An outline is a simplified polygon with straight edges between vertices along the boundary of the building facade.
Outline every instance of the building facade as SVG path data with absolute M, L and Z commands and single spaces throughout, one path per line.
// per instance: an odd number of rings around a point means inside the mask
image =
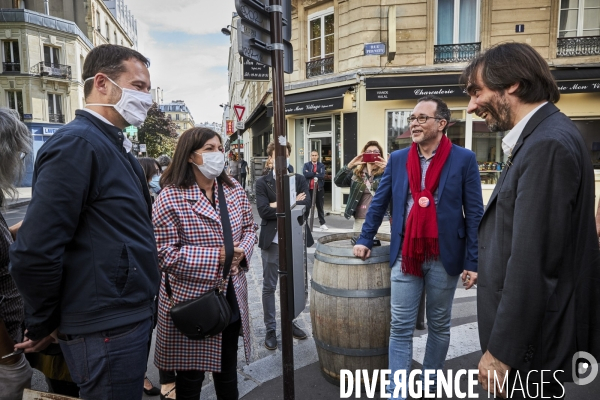
M 136 21 L 127 11 L 127 25 L 121 25 L 102 0 L 72 0 L 50 1 L 46 10 L 44 0 L 0 0 L 0 46 L 2 53 L 2 67 L 0 71 L 0 106 L 15 109 L 33 134 L 33 152 L 27 163 L 32 164 L 41 145 L 62 125 L 74 119 L 76 110 L 85 107 L 82 75 L 84 59 L 93 47 L 105 43 L 112 43 L 133 47 L 137 44 Z M 30 173 L 22 184 L 29 185 L 31 177 Z M 105 26 L 100 31 L 97 26 Z
M 186 130 L 195 126 L 195 122 L 191 113 L 184 101 L 180 100 L 176 100 L 169 103 L 159 105 L 162 112 L 163 112 L 175 123 L 178 136 L 182 134 Z
M 448 134 L 452 142 L 475 151 L 480 168 L 484 202 L 489 198 L 506 157 L 500 145 L 504 133 L 490 133 L 482 119 L 466 113 L 468 98 L 458 83 L 458 77 L 470 59 L 483 50 L 498 43 L 513 41 L 531 44 L 549 63 L 561 92 L 561 98 L 557 105 L 579 128 L 587 145 L 592 162 L 598 171 L 597 188 L 600 190 L 600 3 L 594 1 L 564 2 L 556 0 L 534 0 L 527 2 L 512 0 L 398 0 L 378 1 L 356 0 L 292 0 L 292 44 L 294 48 L 294 72 L 285 76 L 287 134 L 294 147 L 292 164 L 301 165 L 309 159 L 310 150 L 316 149 L 327 167 L 326 204 L 333 212 L 342 212 L 349 191 L 331 185 L 331 179 L 339 169 L 356 155 L 368 140 L 378 140 L 387 153 L 409 146 L 411 141 L 406 120 L 419 98 L 426 94 L 435 94 L 444 98 L 453 112 Z M 244 129 L 251 138 L 252 155 L 262 154 L 265 140 L 260 138 L 272 131 L 269 86 L 256 85 L 260 92 L 250 97 L 251 81 L 242 86 L 248 91 L 249 115 L 257 119 L 247 121 Z

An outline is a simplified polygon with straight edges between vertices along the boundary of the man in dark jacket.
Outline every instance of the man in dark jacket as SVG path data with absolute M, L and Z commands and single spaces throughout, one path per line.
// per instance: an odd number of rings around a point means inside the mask
M 264 344 L 267 349 L 272 350 L 277 348 L 275 310 L 275 292 L 278 280 L 279 256 L 277 228 L 275 170 L 258 179 L 256 183 L 256 199 L 257 209 L 262 220 L 259 237 L 259 246 L 261 253 L 263 268 L 263 284 L 262 297 L 265 326 L 267 330 Z M 304 177 L 299 174 L 295 174 L 296 191 L 297 195 L 296 200 L 298 205 L 306 205 L 307 213 L 310 202 L 308 194 L 308 186 Z M 306 339 L 306 334 L 294 321 L 292 332 L 294 337 L 298 339 Z M 274 159 L 275 143 L 270 142 L 267 148 L 267 154 Z M 306 241 L 309 248 L 313 243 L 313 239 L 308 228 L 306 230 Z M 287 158 L 291 152 L 291 146 L 289 141 L 286 146 Z
M 319 159 L 319 153 L 314 150 L 311 153 L 311 161 L 304 164 L 303 169 L 303 174 L 309 183 L 309 192 L 312 197 L 315 184 L 317 188 L 315 202 L 318 212 L 318 216 L 321 230 L 325 231 L 329 228 L 325 225 L 324 208 L 324 180 L 326 169 L 324 164 L 318 161 Z
M 559 90 L 545 61 L 529 44 L 507 43 L 492 48 L 473 60 L 461 77 L 471 98 L 467 111 L 483 118 L 491 131 L 510 131 L 501 141 L 507 160 L 479 225 L 479 284 L 477 298 L 479 333 L 483 355 L 479 364 L 479 381 L 487 390 L 514 398 L 563 397 L 565 393 L 562 382 L 580 379 L 573 367 L 579 360 L 575 353 L 586 352 L 588 365 L 600 360 L 600 272 L 597 260 L 599 251 L 594 216 L 594 173 L 586 146 L 575 125 L 552 104 L 559 100 Z M 508 374 L 507 386 L 503 381 Z
M 141 125 L 152 102 L 147 59 L 136 51 L 117 45 L 103 45 L 91 50 L 83 65 L 84 90 L 87 108 L 76 111 L 76 118 L 53 135 L 38 152 L 32 186 L 32 199 L 18 236 L 10 251 L 11 265 L 10 272 L 25 302 L 26 341 L 16 346 L 28 351 L 37 350 L 46 337 L 56 332 L 73 380 L 80 388 L 80 397 L 90 399 L 141 399 L 147 360 L 148 343 L 159 281 L 157 252 L 151 219 L 151 201 L 141 166 L 129 151 L 131 147 L 121 131 L 128 125 Z

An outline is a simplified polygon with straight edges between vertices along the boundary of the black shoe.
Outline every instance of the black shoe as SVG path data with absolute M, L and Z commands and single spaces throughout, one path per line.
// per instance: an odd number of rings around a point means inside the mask
M 277 349 L 277 345 L 276 332 L 275 330 L 269 330 L 266 335 L 264 343 L 265 347 L 270 350 L 274 350 Z
M 151 381 L 150 381 L 148 377 L 145 377 L 145 381 L 146 379 L 152 386 L 152 388 L 150 389 L 143 388 L 144 393 L 149 396 L 156 396 L 161 395 L 161 390 L 153 385 Z
M 303 340 L 307 338 L 307 334 L 300 328 L 298 326 L 295 321 L 294 323 L 293 321 L 292 334 L 293 332 L 293 337 L 300 340 Z

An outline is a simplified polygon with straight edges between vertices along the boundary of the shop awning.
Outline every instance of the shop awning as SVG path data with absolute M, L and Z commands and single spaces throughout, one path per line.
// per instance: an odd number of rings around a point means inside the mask
M 285 96 L 285 114 L 299 114 L 320 113 L 343 108 L 343 95 L 352 87 L 348 85 L 343 86 L 288 95 Z M 267 117 L 273 117 L 273 106 L 270 102 L 267 106 Z
M 423 96 L 431 94 L 440 97 L 459 97 L 466 96 L 464 89 L 458 83 L 460 74 L 440 74 L 436 75 L 399 76 L 387 77 L 378 77 L 366 78 L 366 101 L 404 100 L 417 99 Z M 600 92 L 600 68 L 567 68 L 553 70 L 552 73 L 559 87 L 560 92 L 564 94 L 594 92 Z

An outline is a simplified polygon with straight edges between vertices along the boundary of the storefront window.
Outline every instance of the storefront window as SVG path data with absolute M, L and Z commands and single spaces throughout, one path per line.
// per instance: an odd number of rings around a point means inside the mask
M 300 118 L 295 120 L 295 145 L 293 149 L 293 153 L 295 153 L 295 163 L 294 165 L 295 171 L 300 171 L 304 163 L 304 119 Z
M 581 133 L 585 143 L 594 168 L 600 170 L 600 120 L 577 120 L 573 121 Z
M 412 144 L 412 141 L 408 124 L 407 119 L 410 115 L 412 111 L 387 111 L 387 153 L 390 154 L 394 151 L 408 147 Z
M 472 149 L 475 153 L 481 176 L 482 184 L 495 184 L 503 168 L 505 160 L 505 155 L 502 146 L 502 139 L 509 132 L 490 132 L 484 121 L 473 121 L 473 136 Z
M 335 174 L 341 169 L 342 155 L 341 127 L 341 115 L 334 115 L 335 123 L 335 129 L 334 133 L 335 137 L 335 147 L 336 151 L 335 156 Z
M 451 110 L 451 120 L 448 126 L 447 133 L 448 138 L 450 139 L 452 143 L 461 147 L 465 147 L 466 129 L 466 125 L 465 121 L 466 117 L 466 110 Z

